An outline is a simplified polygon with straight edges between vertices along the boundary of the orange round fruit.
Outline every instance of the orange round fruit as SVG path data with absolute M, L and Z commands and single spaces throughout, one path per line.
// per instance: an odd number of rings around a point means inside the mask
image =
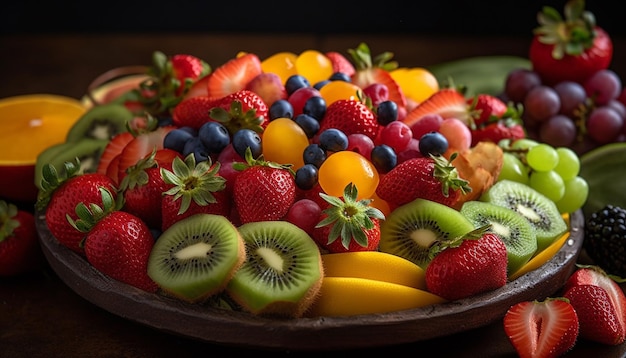
M 31 94 L 11 97 L 0 99 L 0 142 L 0 198 L 17 201 L 30 202 L 36 199 L 37 189 L 34 183 L 34 168 L 38 155 L 50 146 L 64 142 L 68 131 L 77 120 L 85 113 L 86 109 L 78 99 L 63 96 L 48 94 Z

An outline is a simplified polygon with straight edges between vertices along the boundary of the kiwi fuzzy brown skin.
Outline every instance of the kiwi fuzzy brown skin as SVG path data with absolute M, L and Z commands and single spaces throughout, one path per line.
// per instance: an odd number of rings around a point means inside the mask
M 558 209 L 553 201 L 538 192 L 527 185 L 509 180 L 502 180 L 497 182 L 486 192 L 481 196 L 480 200 L 493 203 L 497 205 L 506 207 L 518 212 L 529 221 L 535 230 L 537 241 L 537 251 L 541 251 L 547 247 L 562 235 L 568 230 L 568 226 Z
M 159 286 L 163 294 L 192 303 L 198 303 L 203 302 L 216 295 L 222 293 L 230 280 L 244 262 L 246 257 L 245 244 L 236 227 L 225 217 L 219 215 L 202 213 L 190 216 L 180 220 L 163 232 L 155 243 L 148 261 L 148 274 Z
M 396 208 L 381 224 L 381 237 L 378 250 L 402 257 L 425 269 L 431 261 L 429 250 L 434 242 L 449 240 L 466 234 L 475 229 L 474 224 L 456 209 L 436 202 L 420 198 Z
M 123 104 L 111 103 L 92 107 L 82 116 L 75 122 L 66 135 L 66 142 L 75 142 L 85 138 L 105 140 L 109 140 L 117 134 L 128 130 L 127 124 L 134 118 L 134 114 L 126 107 Z
M 320 291 L 324 272 L 321 254 L 315 241 L 304 231 L 290 222 L 282 221 L 262 221 L 243 224 L 238 229 L 246 245 L 246 261 L 230 281 L 226 289 L 227 294 L 245 311 L 257 315 L 287 318 L 300 318 L 310 308 Z
M 487 224 L 492 225 L 489 231 L 494 233 L 504 242 L 507 249 L 507 271 L 509 275 L 515 272 L 525 264 L 534 255 L 537 250 L 537 241 L 534 229 L 528 221 L 517 212 L 511 209 L 499 206 L 491 203 L 479 201 L 468 201 L 461 207 L 460 212 L 471 220 L 477 228 Z

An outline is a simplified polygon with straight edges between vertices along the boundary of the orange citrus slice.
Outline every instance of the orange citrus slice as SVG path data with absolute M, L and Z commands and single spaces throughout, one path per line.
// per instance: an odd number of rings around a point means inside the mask
M 73 124 L 85 113 L 86 109 L 78 99 L 63 96 L 47 94 L 31 94 L 11 97 L 0 99 L 0 165 L 4 166 L 11 165 L 34 165 L 37 157 L 42 151 L 51 146 L 65 141 L 67 133 Z

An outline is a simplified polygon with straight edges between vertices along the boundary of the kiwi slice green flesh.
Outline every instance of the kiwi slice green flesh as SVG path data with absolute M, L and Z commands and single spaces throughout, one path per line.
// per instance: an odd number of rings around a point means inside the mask
M 300 317 L 310 307 L 319 291 L 323 276 L 323 269 L 320 252 L 317 245 L 307 233 L 298 227 L 286 221 L 262 221 L 243 224 L 238 228 L 246 246 L 246 260 L 228 284 L 226 291 L 244 310 L 259 315 L 268 315 L 288 317 Z
M 245 245 L 236 227 L 225 217 L 218 215 L 200 213 L 190 216 L 175 223 L 162 233 L 155 243 L 148 260 L 148 274 L 160 287 L 164 293 L 192 303 L 201 302 L 223 291 L 236 270 L 242 265 L 245 259 Z
M 498 236 L 505 244 L 507 250 L 508 266 L 508 274 L 515 272 L 525 264 L 535 253 L 537 249 L 537 241 L 534 229 L 526 218 L 522 217 L 519 213 L 511 209 L 486 202 L 476 201 L 468 201 L 461 207 L 460 212 L 468 218 L 477 228 L 488 224 L 492 226 L 488 230 Z
M 509 180 L 502 180 L 497 182 L 486 192 L 482 195 L 480 200 L 488 202 L 511 209 L 519 213 L 528 220 L 535 230 L 537 241 L 537 251 L 543 250 L 568 230 L 567 224 L 553 201 L 537 191 L 524 184 Z
M 466 234 L 474 229 L 474 224 L 457 210 L 443 204 L 423 199 L 417 199 L 397 208 L 381 223 L 381 237 L 378 250 L 402 257 L 425 269 L 430 262 L 429 250 L 434 242 L 449 240 Z
M 102 140 L 85 138 L 75 142 L 65 142 L 53 145 L 47 148 L 38 155 L 35 165 L 35 185 L 41 190 L 41 184 L 43 167 L 47 164 L 53 165 L 59 174 L 63 174 L 65 170 L 64 164 L 67 162 L 72 162 L 77 158 L 79 159 L 82 173 L 89 173 L 96 172 L 99 160 L 109 140 Z
M 85 138 L 105 140 L 109 140 L 115 135 L 128 130 L 127 123 L 134 119 L 134 114 L 122 104 L 112 103 L 95 106 L 91 108 L 77 120 L 67 133 L 66 142 L 74 142 Z

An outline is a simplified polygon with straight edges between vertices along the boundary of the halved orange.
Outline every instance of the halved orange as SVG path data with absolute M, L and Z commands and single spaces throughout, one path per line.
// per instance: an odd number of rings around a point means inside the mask
M 36 197 L 36 187 L 34 183 L 34 167 L 38 155 L 52 145 L 64 142 L 68 131 L 75 122 L 85 113 L 86 109 L 78 99 L 64 96 L 49 94 L 32 94 L 11 97 L 0 99 L 0 198 L 18 201 L 33 201 Z

